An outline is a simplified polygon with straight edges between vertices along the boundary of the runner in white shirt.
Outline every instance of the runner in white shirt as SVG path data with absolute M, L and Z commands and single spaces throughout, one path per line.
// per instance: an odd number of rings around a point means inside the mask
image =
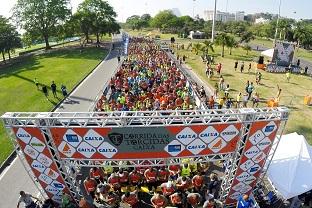
M 17 208 L 19 208 L 21 202 L 23 202 L 24 203 L 26 208 L 36 208 L 36 205 L 32 199 L 32 198 L 38 200 L 39 200 L 39 199 L 35 197 L 30 194 L 23 192 L 25 191 L 20 191 L 20 196 L 18 201 Z

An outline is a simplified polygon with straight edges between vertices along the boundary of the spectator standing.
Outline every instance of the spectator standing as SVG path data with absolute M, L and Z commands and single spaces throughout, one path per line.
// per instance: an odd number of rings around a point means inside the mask
M 224 91 L 224 93 L 226 98 L 229 98 L 229 95 L 230 87 L 228 83 Z
M 237 204 L 237 208 L 252 208 L 254 204 L 253 200 L 249 198 L 249 196 L 245 194 L 242 198 L 242 196 L 239 197 Z
M 244 69 L 244 63 L 243 61 L 240 68 L 240 72 L 243 73 Z
M 241 106 L 242 97 L 242 93 L 240 91 L 237 95 L 236 100 L 236 108 L 240 108 Z
M 247 89 L 248 97 L 248 101 L 250 99 L 252 94 L 254 90 L 253 82 L 251 82 L 248 87 Z
M 36 77 L 34 80 L 34 82 L 37 88 L 38 91 L 39 89 L 39 82 Z
M 118 63 L 120 63 L 121 59 L 120 55 L 117 56 Z
M 288 84 L 290 80 L 290 72 L 289 69 L 286 73 L 286 77 Z
M 234 64 L 234 70 L 236 71 L 238 67 L 238 61 L 236 60 Z
M 216 81 L 214 88 L 214 96 L 217 97 L 219 90 L 219 86 L 217 82 Z
M 248 100 L 248 95 L 249 97 L 248 93 L 245 93 L 243 96 L 243 107 L 246 108 L 247 108 Z
M 182 192 L 177 192 L 171 195 L 170 196 L 170 201 L 172 205 L 178 208 L 184 208 L 183 197 L 181 193 Z
M 66 86 L 62 84 L 61 86 L 61 90 L 64 97 L 65 99 L 67 96 L 67 91 Z
M 52 81 L 51 88 L 52 92 L 54 97 L 57 98 L 57 94 L 56 91 L 57 87 L 55 83 L 53 82 L 55 81 Z
M 259 93 L 257 92 L 256 92 L 252 99 L 253 105 L 252 107 L 255 108 L 253 107 L 258 107 L 260 99 L 259 97 Z
M 297 61 L 297 67 L 300 67 L 300 62 L 301 62 L 299 58 Z
M 30 194 L 23 192 L 25 191 L 20 191 L 20 196 L 18 201 L 17 208 L 19 207 L 20 203 L 24 203 L 26 208 L 32 208 L 36 207 L 36 205 L 32 199 L 32 198 L 38 200 L 39 200 L 39 199 L 35 197 Z
M 213 95 L 212 97 L 211 95 L 208 101 L 208 107 L 209 109 L 213 109 L 214 107 L 214 103 L 215 103 Z
M 304 70 L 304 74 L 307 75 L 308 73 L 308 66 L 306 66 Z
M 224 90 L 224 83 L 225 81 L 222 75 L 221 74 L 219 81 L 219 88 L 220 90 Z
M 47 99 L 48 99 L 48 90 L 46 85 L 43 85 L 42 90 L 42 91 Z
M 249 63 L 248 72 L 249 73 L 250 73 L 252 65 L 253 64 Z

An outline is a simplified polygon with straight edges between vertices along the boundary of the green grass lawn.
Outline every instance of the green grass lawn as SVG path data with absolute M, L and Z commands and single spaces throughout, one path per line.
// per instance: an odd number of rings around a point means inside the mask
M 38 90 L 33 82 L 34 78 L 36 77 L 40 83 L 50 86 L 53 79 L 57 85 L 59 98 L 63 98 L 60 91 L 61 84 L 65 84 L 68 90 L 71 91 L 76 84 L 81 80 L 106 56 L 107 52 L 106 50 L 98 48 L 85 48 L 82 54 L 78 49 L 62 49 L 43 55 L 31 57 L 15 65 L 4 68 L 0 68 L 0 114 L 11 111 L 49 111 L 61 100 L 57 99 L 54 99 L 51 93 L 49 95 L 50 101 L 46 100 L 42 92 Z M 9 155 L 12 150 L 12 146 L 1 122 L 0 129 L 0 163 Z
M 303 105 L 303 100 L 305 95 L 312 95 L 312 79 L 306 76 L 293 74 L 291 77 L 290 83 L 287 83 L 285 74 L 280 74 L 268 73 L 264 71 L 260 71 L 263 74 L 262 85 L 256 86 L 255 91 L 259 92 L 262 103 L 258 106 L 262 107 L 266 106 L 266 100 L 275 97 L 277 93 L 277 83 L 282 89 L 282 95 L 280 104 L 289 107 L 291 111 L 290 117 L 286 129 L 286 133 L 297 131 L 299 134 L 303 134 L 311 145 L 312 143 L 312 107 Z M 255 82 L 255 63 L 251 61 L 260 54 L 259 52 L 253 51 L 246 55 L 246 52 L 240 48 L 233 49 L 231 56 L 226 48 L 224 59 L 220 55 L 221 47 L 215 47 L 215 53 L 209 53 L 217 56 L 216 63 L 221 62 L 223 65 L 222 74 L 225 78 L 225 82 L 230 85 L 231 91 L 230 96 L 235 97 L 240 92 L 244 92 L 245 86 L 247 80 Z M 188 57 L 187 63 L 200 77 L 204 81 L 212 87 L 215 83 L 219 81 L 219 77 L 217 76 L 209 80 L 205 75 L 205 65 L 202 61 L 201 58 L 190 51 L 180 50 L 177 52 L 180 56 L 184 54 Z M 239 66 L 242 60 L 245 62 L 245 72 L 241 73 L 238 71 L 234 72 L 234 64 L 235 60 L 239 60 Z M 251 73 L 248 73 L 246 69 L 249 63 L 252 63 L 252 68 Z M 182 42 L 187 45 L 186 41 Z

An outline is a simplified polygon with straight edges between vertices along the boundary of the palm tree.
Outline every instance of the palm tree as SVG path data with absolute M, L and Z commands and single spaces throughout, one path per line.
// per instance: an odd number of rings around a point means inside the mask
M 206 40 L 203 42 L 203 46 L 202 49 L 204 54 L 207 55 L 208 55 L 208 51 L 211 50 L 213 53 L 214 51 L 213 44 L 214 43 L 208 40 Z
M 249 53 L 250 50 L 251 52 L 251 48 L 252 49 L 250 45 L 245 45 L 244 44 L 243 49 L 246 50 L 246 55 L 250 54 Z
M 220 46 L 222 46 L 221 56 L 224 57 L 224 49 L 228 42 L 229 36 L 225 33 L 220 33 L 216 38 L 216 44 Z
M 200 43 L 194 43 L 196 44 L 193 44 L 192 51 L 193 49 L 195 53 L 197 56 L 200 50 L 201 52 L 202 46 Z
M 229 49 L 229 55 L 232 55 L 232 48 L 237 47 L 238 43 L 237 42 L 233 36 L 229 36 L 229 38 L 226 45 Z

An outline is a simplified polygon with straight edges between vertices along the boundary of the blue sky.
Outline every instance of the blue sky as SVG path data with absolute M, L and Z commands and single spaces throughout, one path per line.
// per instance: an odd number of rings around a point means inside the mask
M 196 0 L 194 3 L 193 0 L 107 0 L 114 7 L 118 14 L 118 21 L 125 21 L 127 17 L 128 17 L 134 14 L 140 14 L 148 13 L 155 15 L 160 10 L 175 8 L 179 9 L 183 15 L 186 14 L 192 16 L 193 12 L 193 4 L 194 6 L 195 14 L 202 16 L 205 9 L 213 9 L 213 4 L 214 0 Z M 260 12 L 278 13 L 278 8 L 279 0 L 218 0 L 218 4 L 217 9 L 222 11 L 226 10 L 227 1 L 228 3 L 227 10 L 231 12 L 240 11 L 245 11 L 246 14 Z M 312 12 L 310 11 L 312 7 L 312 0 L 282 0 L 281 15 L 285 17 L 289 17 L 297 19 L 312 19 Z M 9 17 L 10 15 L 10 10 L 17 0 L 0 0 L 0 14 Z M 84 0 L 71 0 L 73 8 L 76 8 L 78 4 Z

